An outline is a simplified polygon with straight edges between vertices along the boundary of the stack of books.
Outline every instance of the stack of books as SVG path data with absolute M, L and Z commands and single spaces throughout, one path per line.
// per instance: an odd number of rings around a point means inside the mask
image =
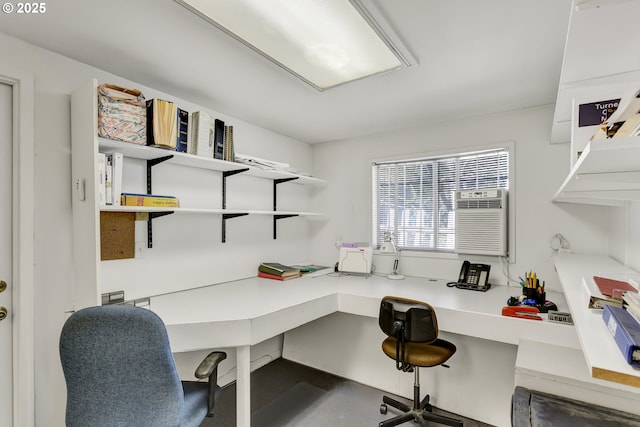
M 166 208 L 171 207 L 179 207 L 179 200 L 173 196 L 165 196 L 149 194 L 125 193 L 121 193 L 121 206 L 134 206 L 157 207 L 162 207 Z
M 640 91 L 635 91 L 631 94 L 628 94 L 620 100 L 618 107 L 606 119 L 600 126 L 591 139 L 603 139 L 627 137 L 640 135 Z
M 289 266 L 278 263 L 270 262 L 264 262 L 259 265 L 258 270 L 258 277 L 259 277 L 277 280 L 287 280 L 295 278 L 301 276 L 300 270 Z

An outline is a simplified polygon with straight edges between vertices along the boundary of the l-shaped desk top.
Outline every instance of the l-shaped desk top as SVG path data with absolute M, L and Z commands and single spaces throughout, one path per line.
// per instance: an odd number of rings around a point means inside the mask
M 501 316 L 501 310 L 509 297 L 519 295 L 522 289 L 512 286 L 494 286 L 486 292 L 480 292 L 446 287 L 446 281 L 412 277 L 397 281 L 374 275 L 364 276 L 331 274 L 312 277 L 303 277 L 285 281 L 279 281 L 254 277 L 150 298 L 151 309 L 159 315 L 166 324 L 173 352 L 178 352 L 225 347 L 235 347 L 255 344 L 332 313 L 339 312 L 377 318 L 381 298 L 387 295 L 395 295 L 427 302 L 435 308 L 440 330 L 517 345 L 520 338 L 580 348 L 574 326 Z M 567 311 L 568 307 L 563 293 L 548 291 L 547 298 L 557 304 L 559 311 Z
M 151 309 L 159 315 L 166 324 L 172 351 L 177 352 L 232 347 L 236 348 L 237 377 L 236 386 L 236 426 L 249 426 L 251 418 L 250 397 L 250 346 L 336 312 L 377 318 L 381 298 L 387 295 L 395 295 L 427 302 L 435 308 L 440 330 L 517 345 L 521 338 L 579 348 L 574 326 L 502 316 L 501 311 L 508 298 L 522 293 L 519 287 L 494 286 L 485 293 L 446 287 L 446 281 L 409 277 L 400 281 L 378 276 L 334 276 L 325 275 L 279 281 L 254 277 L 150 298 Z M 567 310 L 567 304 L 562 293 L 547 291 L 547 298 L 555 302 L 560 310 Z

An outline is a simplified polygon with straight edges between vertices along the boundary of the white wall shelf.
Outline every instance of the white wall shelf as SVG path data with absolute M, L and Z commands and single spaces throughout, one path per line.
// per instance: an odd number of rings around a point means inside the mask
M 567 202 L 618 206 L 622 206 L 628 201 L 635 201 L 640 200 L 640 137 L 629 137 L 606 140 L 594 140 L 589 143 L 554 197 L 554 202 Z
M 189 167 L 224 172 L 240 170 L 247 168 L 246 175 L 256 177 L 275 180 L 277 179 L 294 178 L 293 183 L 305 185 L 321 185 L 326 184 L 325 180 L 305 175 L 296 174 L 284 171 L 267 170 L 237 162 L 231 162 L 179 152 L 118 141 L 102 138 L 98 138 L 99 144 L 99 150 L 102 152 L 114 151 L 121 152 L 126 157 L 144 160 L 152 160 L 171 155 L 174 156 L 165 163 Z
M 637 84 L 640 80 L 640 69 L 636 55 L 629 52 L 635 52 L 640 41 L 640 32 L 635 21 L 640 11 L 640 1 L 628 1 L 624 2 L 610 2 L 597 8 L 578 10 L 574 7 L 571 13 L 552 127 L 551 143 L 562 143 L 569 142 L 571 138 L 571 123 L 573 99 L 588 96 L 608 96 L 615 87 L 626 87 Z M 606 25 L 606 36 L 603 36 L 603 24 L 612 22 L 616 25 Z
M 203 209 L 199 208 L 165 207 L 130 206 L 100 205 L 100 211 L 109 212 L 123 212 L 146 213 L 151 213 L 170 212 L 186 214 L 220 215 L 225 214 L 239 214 L 262 215 L 268 216 L 273 215 L 292 215 L 314 217 L 321 217 L 325 214 L 312 212 L 288 211 L 254 210 L 232 209 Z
M 637 273 L 611 258 L 605 256 L 564 254 L 555 257 L 554 262 L 567 302 L 569 306 L 584 355 L 591 377 L 608 381 L 612 384 L 622 384 L 617 387 L 637 393 L 640 387 L 640 370 L 634 368 L 627 363 L 602 318 L 602 310 L 588 308 L 590 296 L 584 280 L 589 280 L 595 275 L 601 275 L 605 274 L 611 277 L 635 277 Z
M 111 290 L 108 284 L 103 288 L 100 232 L 100 212 L 128 212 L 143 213 L 147 224 L 147 246 L 152 247 L 152 220 L 171 214 L 186 215 L 207 215 L 220 216 L 222 220 L 222 242 L 226 241 L 226 221 L 233 218 L 248 216 L 271 216 L 273 220 L 273 238 L 276 238 L 277 221 L 294 217 L 318 218 L 324 216 L 319 213 L 277 209 L 277 187 L 285 182 L 311 186 L 327 184 L 322 179 L 286 171 L 267 170 L 251 165 L 198 156 L 190 154 L 107 139 L 98 137 L 98 81 L 94 79 L 74 90 L 71 95 L 72 177 L 74 192 L 72 199 L 73 220 L 74 270 L 74 305 L 76 309 L 101 304 L 101 293 Z M 190 174 L 189 170 L 197 169 L 220 173 L 222 188 L 211 188 L 212 194 L 221 196 L 221 206 L 217 208 L 203 208 L 187 205 L 176 208 L 98 205 L 97 156 L 98 152 L 121 152 L 127 165 L 128 158 L 146 162 L 146 193 L 152 194 L 152 170 L 163 164 L 175 165 L 184 168 L 186 174 Z M 265 209 L 235 207 L 229 210 L 226 205 L 226 180 L 238 174 L 262 180 L 270 180 L 273 184 L 273 204 Z M 167 179 L 161 166 L 153 180 Z M 251 187 L 245 186 L 248 192 L 245 196 L 252 198 Z M 147 292 L 154 292 L 154 286 L 147 285 Z M 176 188 L 176 195 L 179 199 L 181 188 Z M 125 184 L 129 182 L 132 176 L 125 176 Z M 203 195 L 209 188 L 202 188 Z M 185 282 L 184 287 L 188 288 L 190 284 Z

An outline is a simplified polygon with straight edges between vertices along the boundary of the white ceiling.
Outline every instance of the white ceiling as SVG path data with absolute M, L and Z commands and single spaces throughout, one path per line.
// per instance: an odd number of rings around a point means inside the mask
M 47 11 L 39 17 L 0 13 L 0 31 L 112 73 L 305 142 L 313 143 L 338 140 L 402 128 L 553 103 L 556 97 L 572 0 L 373 0 L 419 64 L 403 70 L 372 77 L 322 92 L 316 91 L 191 13 L 171 0 L 57 0 L 46 3 Z

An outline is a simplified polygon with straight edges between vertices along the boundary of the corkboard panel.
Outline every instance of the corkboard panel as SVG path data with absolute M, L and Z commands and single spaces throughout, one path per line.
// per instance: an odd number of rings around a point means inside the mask
M 101 260 L 110 260 L 134 258 L 135 254 L 135 213 L 123 212 L 100 212 L 100 231 L 101 253 Z

